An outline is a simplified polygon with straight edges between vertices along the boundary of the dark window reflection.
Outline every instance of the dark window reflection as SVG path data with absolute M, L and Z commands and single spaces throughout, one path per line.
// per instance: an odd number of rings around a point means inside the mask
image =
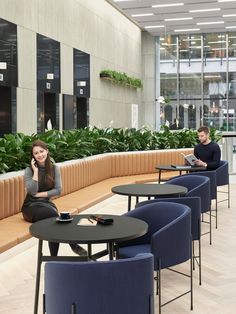
M 74 57 L 74 94 L 80 97 L 90 97 L 90 55 L 84 52 L 77 49 L 73 49 Z
M 0 85 L 9 86 L 13 86 L 18 87 L 17 62 L 17 25 L 9 22 L 0 18 L 0 60 L 1 64 L 0 75 Z
M 45 36 L 37 34 L 37 88 L 42 91 L 60 93 L 60 44 L 59 42 Z

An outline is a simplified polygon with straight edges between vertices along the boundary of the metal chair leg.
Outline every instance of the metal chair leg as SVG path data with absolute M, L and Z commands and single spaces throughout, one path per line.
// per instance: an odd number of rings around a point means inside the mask
M 200 236 L 199 243 L 199 285 L 203 284 L 202 283 L 201 281 L 202 275 L 201 268 L 202 270 L 202 262 L 201 257 L 202 259 L 201 252 L 201 238 Z

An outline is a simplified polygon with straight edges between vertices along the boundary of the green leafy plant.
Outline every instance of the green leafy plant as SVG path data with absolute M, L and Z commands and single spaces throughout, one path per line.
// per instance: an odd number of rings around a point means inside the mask
M 93 155 L 112 152 L 151 150 L 161 149 L 186 148 L 193 147 L 198 143 L 197 130 L 184 129 L 172 132 L 167 126 L 163 126 L 159 132 L 144 128 L 137 130 L 133 128 L 106 128 L 102 129 L 95 127 L 88 127 L 81 129 L 66 130 L 61 132 L 57 130 L 53 129 L 43 134 L 24 135 L 23 133 L 9 134 L 0 139 L 0 173 L 24 169 L 30 162 L 30 151 L 32 142 L 37 139 L 41 139 L 47 143 L 52 159 L 56 162 L 82 158 Z M 211 139 L 217 141 L 221 139 L 221 133 L 211 128 Z
M 140 79 L 132 77 L 126 76 L 128 75 L 124 72 L 120 72 L 112 70 L 102 70 L 100 73 L 100 77 L 103 78 L 108 79 L 117 84 L 118 84 L 135 87 L 136 88 L 142 88 L 142 83 Z

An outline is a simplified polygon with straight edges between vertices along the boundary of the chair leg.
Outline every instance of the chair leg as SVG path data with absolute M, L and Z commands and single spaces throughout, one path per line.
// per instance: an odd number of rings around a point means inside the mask
M 76 305 L 74 302 L 71 307 L 71 314 L 76 314 Z
M 215 213 L 215 217 L 216 221 L 215 219 L 216 223 L 216 230 L 218 227 L 218 205 L 217 192 L 216 193 L 216 198 L 215 203 L 216 201 L 216 207 L 215 211 L 216 215 Z
M 210 246 L 212 243 L 212 215 L 211 206 L 210 209 Z
M 46 314 L 46 310 L 45 297 L 45 292 L 43 295 L 43 314 Z
M 201 236 L 198 242 L 199 242 L 199 284 L 200 286 L 202 282 L 201 281 L 202 274 L 201 273 L 202 264 L 201 257 Z
M 228 183 L 228 208 L 230 208 L 230 186 Z
M 157 282 L 158 280 L 158 284 L 159 290 L 158 288 L 159 300 L 159 314 L 161 314 L 161 269 L 159 269 L 158 274 L 158 278 Z
M 193 264 L 192 266 L 193 262 L 193 257 L 191 257 L 190 260 L 190 299 L 191 297 L 190 304 L 190 309 L 193 310 Z
M 192 248 L 193 262 L 193 270 L 195 270 L 195 250 L 194 241 L 192 241 Z

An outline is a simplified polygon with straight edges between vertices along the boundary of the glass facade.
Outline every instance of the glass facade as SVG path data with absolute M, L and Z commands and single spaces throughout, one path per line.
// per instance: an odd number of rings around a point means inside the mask
M 161 124 L 174 125 L 178 128 L 197 128 L 202 124 L 214 127 L 220 130 L 229 131 L 236 131 L 236 32 L 230 33 L 192 34 L 176 35 L 171 35 L 159 38 L 160 56 L 160 89 L 160 95 L 168 99 L 168 104 L 160 104 Z

